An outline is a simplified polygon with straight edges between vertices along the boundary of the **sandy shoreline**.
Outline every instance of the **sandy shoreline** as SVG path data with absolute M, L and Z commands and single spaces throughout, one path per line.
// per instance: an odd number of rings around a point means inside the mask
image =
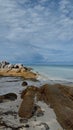
M 0 129 L 1 130 L 41 130 L 64 130 L 62 129 L 69 130 L 73 130 L 73 87 L 56 84 L 51 85 L 51 84 L 40 85 L 40 81 L 36 81 L 35 83 L 35 80 L 32 81 L 31 79 L 36 79 L 36 73 L 34 73 L 30 71 L 26 72 L 27 73 L 23 76 L 19 74 L 21 73 L 13 70 L 9 72 L 8 72 L 4 70 L 0 70 L 1 77 L 2 76 L 16 76 L 17 78 L 17 73 L 19 77 L 23 77 L 25 78 L 21 81 L 21 78 L 20 80 L 16 79 L 17 82 L 15 82 L 14 79 L 10 79 L 14 81 L 10 81 L 9 80 L 5 78 L 7 83 L 9 83 L 9 85 L 13 83 L 13 85 L 12 87 L 13 87 L 14 91 L 13 92 L 17 95 L 17 99 L 13 100 L 11 99 L 10 101 L 9 97 L 7 97 L 3 96 L 4 99 L 1 99 L 2 98 L 0 93 Z M 26 84 L 23 88 L 22 83 L 22 82 L 26 80 L 23 80 L 26 79 L 27 85 Z M 33 109 L 35 112 L 32 114 Z M 6 85 L 4 83 L 4 81 L 2 85 Z M 28 79 L 30 79 L 31 80 L 29 82 Z M 35 108 L 35 104 L 36 106 L 36 111 Z M 13 86 L 17 86 L 14 88 Z M 36 101 L 34 100 L 36 97 Z M 13 89 L 11 88 L 10 88 L 11 90 Z M 22 70 L 21 72 L 23 72 Z M 12 98 L 11 96 L 10 98 Z M 30 109 L 31 107 L 31 111 Z M 26 112 L 25 110 L 26 108 Z M 28 115 L 27 113 L 28 111 Z M 22 116 L 23 114 L 23 118 Z M 29 73 L 31 74 L 28 74 Z M 18 86 L 20 87 L 17 87 Z M 9 99 L 6 99 L 7 98 Z M 2 100 L 2 103 L 1 101 Z M 36 114 L 37 113 L 39 114 Z

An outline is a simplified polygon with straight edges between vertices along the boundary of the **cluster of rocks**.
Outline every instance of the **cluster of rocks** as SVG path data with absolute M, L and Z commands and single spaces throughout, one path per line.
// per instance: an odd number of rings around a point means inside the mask
M 25 122 L 27 123 L 28 119 L 32 117 L 36 117 L 35 120 L 36 122 L 36 118 L 41 116 L 45 116 L 43 115 L 45 114 L 42 108 L 42 106 L 38 105 L 39 100 L 40 101 L 44 101 L 48 106 L 50 103 L 50 107 L 53 108 L 55 113 L 56 113 L 57 119 L 64 129 L 69 130 L 73 130 L 73 87 L 69 87 L 62 85 L 58 84 L 52 85 L 45 84 L 45 85 L 39 87 L 33 86 L 28 86 L 28 83 L 24 81 L 22 84 L 23 86 L 27 86 L 27 88 L 22 91 L 21 96 L 21 100 L 22 98 L 20 106 L 18 108 L 17 113 L 13 113 L 13 115 L 18 117 L 17 115 L 19 115 L 21 125 L 22 124 Z M 17 95 L 14 93 L 10 93 L 0 96 L 0 103 L 3 103 L 5 101 L 15 101 L 17 99 Z M 45 123 L 40 123 L 39 126 L 42 127 L 42 124 L 44 126 L 45 130 L 49 130 L 49 126 Z M 8 124 L 5 124 L 1 122 L 0 126 L 1 125 L 2 127 L 2 125 L 8 127 L 10 127 L 6 125 Z M 27 128 L 30 127 L 29 124 L 27 124 L 23 127 Z M 6 112 L 8 113 L 4 113 L 10 115 L 12 113 L 10 112 Z M 12 125 L 13 129 L 14 129 L 15 125 L 14 128 Z M 19 128 L 21 127 L 19 126 L 18 126 Z
M 38 116 L 39 115 L 43 115 L 42 109 L 38 106 L 35 106 L 35 100 L 34 100 L 36 97 L 36 102 L 40 101 L 44 101 L 48 106 L 50 103 L 50 107 L 53 108 L 56 114 L 57 118 L 59 122 L 62 126 L 64 129 L 69 130 L 73 130 L 73 87 L 69 87 L 62 85 L 58 84 L 52 85 L 45 84 L 45 85 L 39 87 L 41 88 L 34 87 L 36 86 L 30 86 L 28 87 L 22 92 L 21 97 L 23 99 L 19 109 L 19 113 L 18 111 L 19 116 L 23 118 L 23 117 L 26 118 L 31 118 L 36 112 Z
M 20 69 L 31 70 L 31 68 L 24 67 L 24 65 L 22 64 L 10 64 L 10 63 L 6 61 L 2 61 L 1 63 L 0 61 L 0 69 L 14 69 L 12 68 L 16 69 Z
M 9 76 L 20 77 L 24 77 L 22 78 L 31 80 L 36 81 L 36 80 L 38 76 L 37 74 L 32 71 L 31 72 L 32 68 L 24 66 L 23 64 L 10 64 L 10 63 L 6 61 L 2 61 L 1 63 L 0 61 L 0 76 Z

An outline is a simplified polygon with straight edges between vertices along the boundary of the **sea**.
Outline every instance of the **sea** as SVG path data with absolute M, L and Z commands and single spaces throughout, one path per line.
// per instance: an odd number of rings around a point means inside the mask
M 39 74 L 39 78 L 42 82 L 43 79 L 43 82 L 52 83 L 60 83 L 68 85 L 68 84 L 73 86 L 73 66 L 71 65 L 53 65 L 39 66 L 33 65 L 32 67 L 34 71 L 35 71 Z

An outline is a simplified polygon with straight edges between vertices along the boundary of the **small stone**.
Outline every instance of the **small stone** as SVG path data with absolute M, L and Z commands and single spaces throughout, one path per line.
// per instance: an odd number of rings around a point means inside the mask
M 45 128 L 45 130 L 50 130 L 49 125 L 48 127 L 47 123 L 41 123 L 41 126 L 42 124 Z
M 27 86 L 28 85 L 27 82 L 24 81 L 22 84 L 22 86 Z
M 28 128 L 30 127 L 29 124 L 26 124 L 25 127 Z
M 20 123 L 27 123 L 28 121 L 28 119 L 22 118 L 20 119 Z
M 38 117 L 45 115 L 44 114 L 44 113 L 41 108 L 40 106 L 36 105 L 34 107 L 33 115 L 34 114 Z

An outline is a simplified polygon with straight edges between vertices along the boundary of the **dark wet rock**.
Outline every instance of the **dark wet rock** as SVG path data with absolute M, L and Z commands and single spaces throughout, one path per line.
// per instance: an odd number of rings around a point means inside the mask
M 14 117 L 14 119 L 17 119 L 17 114 L 15 114 Z
M 22 84 L 22 86 L 27 86 L 28 84 L 25 80 Z
M 14 68 L 18 69 L 16 68 L 19 68 L 19 65 L 15 64 L 14 67 Z
M 25 128 L 29 128 L 30 127 L 28 123 L 27 125 L 26 123 Z
M 39 126 L 43 125 L 45 128 L 45 130 L 50 130 L 50 128 L 47 123 L 43 123 L 43 122 L 39 124 Z
M 45 115 L 44 114 L 44 113 L 41 108 L 42 107 L 38 107 L 36 113 L 34 114 L 38 117 Z
M 0 69 L 2 65 L 0 62 Z
M 37 117 L 43 116 L 44 114 L 44 113 L 41 108 L 40 106 L 36 105 L 35 105 L 32 113 L 34 117 L 35 114 Z
M 14 100 L 18 99 L 17 98 L 17 95 L 14 93 L 9 93 L 4 95 L 5 99 Z
M 17 68 L 21 69 L 24 68 L 23 64 L 16 64 L 15 63 L 14 68 L 19 69 Z
M 0 103 L 2 103 L 4 99 L 4 98 L 5 97 L 0 95 Z
M 5 102 L 3 101 L 8 100 L 13 101 L 17 99 L 17 95 L 14 93 L 7 93 L 9 94 L 1 95 L 0 96 L 0 103 Z
M 13 111 L 12 111 L 8 111 L 3 113 L 5 115 L 14 115 L 12 116 L 17 115 L 17 112 Z
M 20 123 L 27 123 L 28 121 L 29 120 L 25 118 L 21 118 L 20 121 Z
M 26 67 L 23 68 L 27 71 L 28 71 L 28 68 Z

